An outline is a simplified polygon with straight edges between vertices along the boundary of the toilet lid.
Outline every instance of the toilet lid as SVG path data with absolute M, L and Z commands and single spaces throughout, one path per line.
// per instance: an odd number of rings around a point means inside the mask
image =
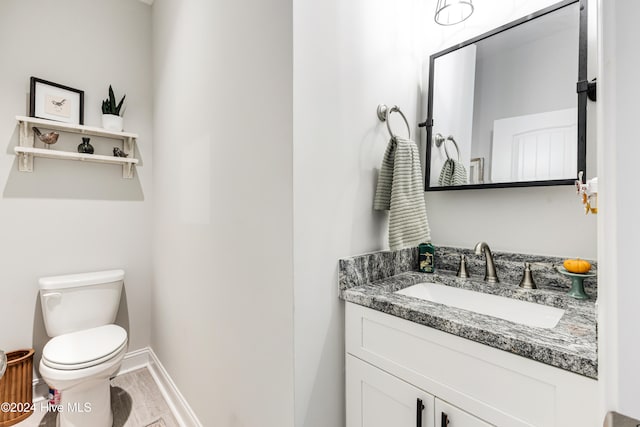
M 127 333 L 122 327 L 112 324 L 57 336 L 50 340 L 43 349 L 43 363 L 58 369 L 78 369 L 95 365 L 109 359 L 126 345 Z

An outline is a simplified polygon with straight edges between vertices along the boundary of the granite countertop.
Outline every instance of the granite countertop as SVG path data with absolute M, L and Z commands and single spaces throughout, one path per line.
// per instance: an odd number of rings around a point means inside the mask
M 510 270 L 501 275 L 500 262 L 498 271 L 501 282 L 497 284 L 489 284 L 483 281 L 483 272 L 471 271 L 471 278 L 463 279 L 457 278 L 452 270 L 437 268 L 435 274 L 421 273 L 412 268 L 418 255 L 413 251 L 405 250 L 401 253 L 383 252 L 341 260 L 340 265 L 341 299 L 367 307 L 537 361 L 592 378 L 597 378 L 597 357 L 596 312 L 594 299 L 580 301 L 565 295 L 569 285 L 554 277 L 549 268 L 539 267 L 534 277 L 538 283 L 538 290 L 526 290 L 518 287 L 514 278 L 521 272 Z M 564 309 L 565 313 L 556 327 L 549 329 L 528 326 L 473 312 L 394 293 L 399 290 L 421 282 L 432 282 L 551 306 Z M 531 259 L 524 255 L 507 258 L 503 253 L 502 260 L 503 268 L 510 262 L 534 261 L 541 265 L 554 265 L 557 259 Z M 441 267 L 447 267 L 446 254 L 455 258 L 455 249 L 443 248 Z M 585 286 L 590 294 L 595 294 L 595 286 Z M 471 259 L 470 265 L 477 264 Z

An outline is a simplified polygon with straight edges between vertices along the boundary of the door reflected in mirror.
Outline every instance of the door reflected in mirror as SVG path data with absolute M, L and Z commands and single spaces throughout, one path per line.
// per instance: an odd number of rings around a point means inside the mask
M 579 154 L 585 139 L 586 121 L 579 126 L 578 114 L 586 114 L 586 101 L 579 107 L 576 85 L 579 76 L 580 32 L 587 29 L 580 29 L 580 3 L 565 1 L 533 15 L 431 56 L 427 123 L 433 124 L 427 130 L 427 163 L 426 190 L 456 189 L 460 187 L 476 188 L 537 185 L 572 184 L 580 171 L 585 169 L 585 156 Z

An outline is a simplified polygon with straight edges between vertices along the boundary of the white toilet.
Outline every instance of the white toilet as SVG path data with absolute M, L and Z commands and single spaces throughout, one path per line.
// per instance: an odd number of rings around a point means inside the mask
M 113 422 L 110 400 L 110 379 L 119 369 L 127 349 L 127 331 L 114 323 L 119 305 L 124 276 L 123 269 L 98 272 L 41 278 L 39 282 L 41 303 L 46 331 L 52 339 L 45 345 L 39 367 L 40 374 L 49 386 L 61 391 L 61 408 L 57 423 L 58 427 L 111 427 Z

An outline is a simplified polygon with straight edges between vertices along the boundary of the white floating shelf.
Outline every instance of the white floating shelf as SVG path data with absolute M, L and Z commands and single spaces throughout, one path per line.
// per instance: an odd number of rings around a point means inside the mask
M 118 165 L 131 164 L 137 164 L 139 160 L 113 156 L 97 155 L 62 151 L 51 149 L 46 149 L 26 147 L 15 147 L 15 154 L 30 154 L 36 157 L 40 157 L 56 159 L 62 159 L 94 162 L 99 163 L 120 164 Z
M 16 116 L 20 129 L 20 145 L 13 149 L 19 158 L 18 171 L 33 172 L 33 157 L 41 157 L 55 159 L 61 159 L 121 165 L 123 169 L 123 178 L 133 179 L 133 168 L 139 161 L 135 156 L 135 144 L 138 134 L 123 132 L 114 132 L 100 128 L 66 123 L 24 116 Z M 33 131 L 34 127 L 57 131 L 122 140 L 123 144 L 123 152 L 129 155 L 129 157 L 122 157 L 88 154 L 52 149 L 35 148 L 35 135 Z
M 56 130 L 73 133 L 77 133 L 87 135 L 104 137 L 116 139 L 126 139 L 130 138 L 137 139 L 138 135 L 134 133 L 120 132 L 109 131 L 102 128 L 58 122 L 50 120 L 24 116 L 16 116 L 16 120 L 21 123 L 26 123 L 32 126 L 40 127 L 51 130 Z
M 29 147 L 20 147 L 18 146 L 14 148 L 16 154 L 21 158 L 23 162 L 27 162 L 30 158 L 32 162 L 33 157 L 40 157 L 54 159 L 61 159 L 102 163 L 123 165 L 123 177 L 128 178 L 132 178 L 132 166 L 138 163 L 138 159 L 133 159 L 121 157 L 100 155 L 96 155 L 56 150 L 52 149 L 45 149 Z

